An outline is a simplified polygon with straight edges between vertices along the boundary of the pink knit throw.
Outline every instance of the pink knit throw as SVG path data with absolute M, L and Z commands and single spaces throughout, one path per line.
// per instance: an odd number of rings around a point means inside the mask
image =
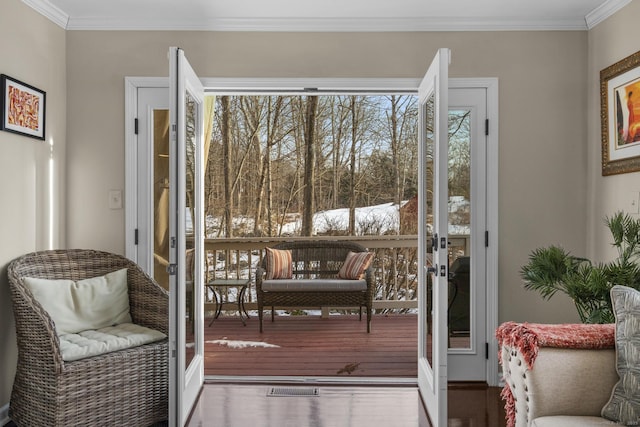
M 578 349 L 606 349 L 615 347 L 615 324 L 559 324 L 555 325 L 506 322 L 497 329 L 496 336 L 501 350 L 503 344 L 517 349 L 521 354 L 528 368 L 532 369 L 540 347 L 548 347 Z M 507 421 L 507 427 L 515 427 L 515 402 L 510 387 L 506 383 L 500 395 L 504 401 Z M 499 350 L 499 359 L 501 363 Z

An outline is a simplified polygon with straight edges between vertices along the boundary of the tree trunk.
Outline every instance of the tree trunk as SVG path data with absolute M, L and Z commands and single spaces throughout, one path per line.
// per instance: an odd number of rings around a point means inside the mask
M 394 204 L 399 208 L 399 218 L 400 224 L 404 224 L 403 212 L 400 208 L 400 203 L 402 199 L 402 189 L 400 171 L 400 163 L 399 159 L 400 155 L 399 150 L 398 119 L 398 107 L 399 99 L 393 94 L 390 99 L 391 103 L 390 124 L 392 159 L 395 189 L 394 196 Z M 400 226 L 397 231 L 400 232 Z
M 355 236 L 355 225 L 356 191 L 356 151 L 357 129 L 358 125 L 357 102 L 356 96 L 351 96 L 351 118 L 352 124 L 351 128 L 352 132 L 351 138 L 350 159 L 350 190 L 349 205 L 349 235 Z
M 314 199 L 315 169 L 315 125 L 318 99 L 317 96 L 308 96 L 305 117 L 305 158 L 304 181 L 303 209 L 302 226 L 302 236 L 311 236 L 313 228 Z
M 225 206 L 224 211 L 225 233 L 225 238 L 231 238 L 233 233 L 232 226 L 232 213 L 233 207 L 231 175 L 231 138 L 230 115 L 230 105 L 228 96 L 221 97 L 222 117 L 222 125 L 221 123 L 222 133 L 223 157 L 224 161 L 223 165 L 224 171 L 224 192 Z

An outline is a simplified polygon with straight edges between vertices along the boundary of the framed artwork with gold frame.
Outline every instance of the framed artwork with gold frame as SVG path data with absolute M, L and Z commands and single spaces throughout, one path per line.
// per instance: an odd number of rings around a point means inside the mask
M 609 175 L 640 171 L 640 51 L 604 69 L 600 73 L 601 111 L 602 147 L 602 175 Z

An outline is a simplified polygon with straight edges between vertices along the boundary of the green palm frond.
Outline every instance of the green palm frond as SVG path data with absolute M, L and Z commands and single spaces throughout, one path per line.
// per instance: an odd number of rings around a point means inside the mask
M 544 299 L 550 299 L 558 290 L 567 293 L 565 279 L 567 275 L 576 273 L 580 265 L 584 263 L 590 263 L 588 260 L 575 257 L 558 246 L 551 246 L 547 248 L 540 248 L 533 251 L 529 258 L 529 263 L 522 267 L 521 272 L 521 276 L 524 280 L 526 289 L 539 291 Z
M 582 323 L 613 323 L 614 319 L 609 290 L 616 285 L 622 285 L 640 289 L 640 219 L 635 219 L 628 215 L 619 212 L 604 220 L 613 237 L 613 246 L 618 250 L 618 258 L 612 261 L 595 265 L 587 259 L 573 256 L 562 248 L 557 246 L 536 249 L 530 254 L 528 263 L 522 267 L 520 273 L 525 283 L 525 288 L 539 292 L 543 299 L 548 300 L 559 291 L 566 294 L 573 300 Z

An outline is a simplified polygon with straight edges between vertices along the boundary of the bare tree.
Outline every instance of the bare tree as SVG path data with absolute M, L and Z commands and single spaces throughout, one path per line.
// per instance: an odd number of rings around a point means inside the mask
M 328 208 L 334 209 L 340 206 L 340 194 L 342 175 L 344 171 L 343 156 L 343 146 L 348 135 L 350 123 L 350 108 L 345 102 L 347 98 L 343 96 L 330 97 L 330 108 L 331 110 L 329 119 L 331 130 L 331 192 L 331 202 Z
M 307 102 L 305 118 L 305 157 L 303 209 L 302 222 L 302 235 L 307 236 L 311 236 L 313 228 L 314 198 L 315 168 L 315 132 L 318 98 L 317 96 L 308 96 L 306 100 Z
M 449 113 L 449 170 L 448 174 L 449 186 L 449 194 L 452 196 L 462 196 L 469 201 L 470 197 L 470 182 L 471 178 L 470 169 L 471 159 L 470 136 L 470 111 L 465 110 L 453 111 Z
M 266 197 L 267 227 L 267 233 L 270 237 L 273 233 L 272 214 L 272 182 L 271 159 L 271 151 L 273 146 L 277 141 L 279 131 L 281 131 L 280 121 L 283 105 L 283 97 L 279 96 L 274 99 L 271 97 L 267 97 L 266 116 L 264 120 L 266 125 L 266 130 L 265 134 L 266 138 L 264 151 L 262 153 L 262 162 L 257 164 L 259 175 L 256 192 L 254 215 L 254 235 L 263 235 L 262 224 L 262 217 L 264 210 L 263 201 Z
M 235 96 L 219 97 L 213 138 L 209 153 L 211 166 L 208 170 L 208 214 L 220 217 L 220 235 L 274 235 L 282 232 L 282 225 L 301 218 L 301 234 L 310 235 L 313 229 L 312 218 L 319 210 L 345 208 L 350 211 L 348 229 L 336 229 L 331 232 L 355 234 L 361 226 L 355 216 L 356 207 L 387 202 L 397 203 L 415 194 L 417 187 L 417 113 L 415 97 L 409 96 Z M 232 221 L 245 215 L 254 222 L 243 230 Z M 376 227 L 370 227 L 368 232 L 376 234 Z
M 356 96 L 350 96 L 351 130 L 350 164 L 350 170 L 349 181 L 350 185 L 349 210 L 349 235 L 355 235 L 355 219 L 356 197 L 356 151 L 358 123 L 359 110 Z
M 222 131 L 223 158 L 224 178 L 224 198 L 225 202 L 224 211 L 225 237 L 229 238 L 233 236 L 232 217 L 233 206 L 231 176 L 231 140 L 230 123 L 231 119 L 230 115 L 229 96 L 224 96 L 219 99 L 221 99 L 222 115 L 222 121 L 221 125 Z

